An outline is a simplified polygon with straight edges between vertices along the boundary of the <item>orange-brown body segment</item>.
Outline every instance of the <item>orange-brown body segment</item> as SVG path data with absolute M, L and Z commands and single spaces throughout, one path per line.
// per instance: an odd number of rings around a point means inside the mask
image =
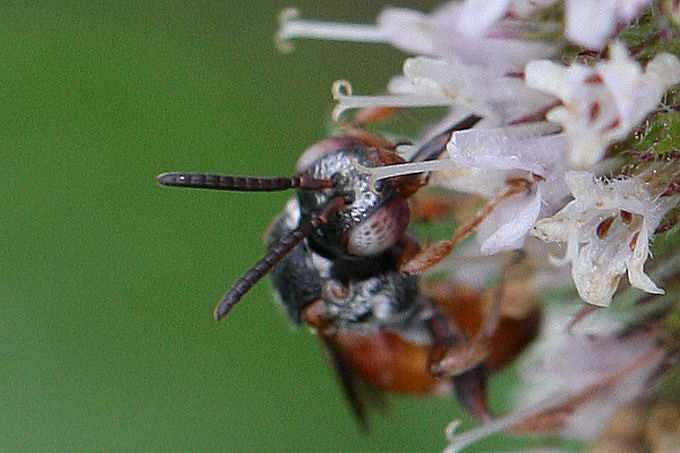
M 371 334 L 363 334 L 339 330 L 332 339 L 338 348 L 346 366 L 374 388 L 393 393 L 416 394 L 430 394 L 450 390 L 450 381 L 434 378 L 428 371 L 428 363 L 431 347 L 427 344 L 418 344 L 408 341 L 396 333 L 386 332 Z M 436 304 L 456 327 L 472 338 L 481 327 L 484 319 L 481 300 L 482 295 L 480 291 L 446 283 L 431 286 L 431 294 Z M 538 328 L 538 312 L 534 311 L 528 316 L 522 319 L 514 319 L 502 317 L 496 330 L 489 342 L 490 346 L 486 362 L 487 370 L 494 371 L 508 363 L 536 335 Z

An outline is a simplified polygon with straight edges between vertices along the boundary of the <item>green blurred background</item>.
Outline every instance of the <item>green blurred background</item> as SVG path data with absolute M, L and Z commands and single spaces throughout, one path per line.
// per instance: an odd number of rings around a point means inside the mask
M 280 54 L 273 45 L 278 15 L 287 2 L 3 2 L 0 8 L 0 131 L 2 227 L 0 309 L 0 451 L 163 451 L 233 452 L 244 451 L 441 451 L 445 445 L 444 426 L 459 414 L 452 399 L 392 399 L 389 417 L 374 414 L 371 435 L 364 435 L 357 429 L 315 338 L 304 330 L 294 332 L 272 299 L 268 283 L 257 285 L 222 324 L 211 318 L 214 304 L 244 270 L 263 254 L 262 233 L 291 194 L 252 194 L 162 189 L 155 184 L 155 176 L 162 171 L 179 170 L 289 176 L 300 151 L 329 132 L 330 84 L 341 77 L 352 81 L 358 93 L 380 92 L 391 74 L 399 73 L 403 55 L 387 46 L 302 41 L 291 55 Z M 305 17 L 372 22 L 386 2 L 322 2 L 296 1 Z M 428 11 L 436 2 L 419 1 L 408 3 Z

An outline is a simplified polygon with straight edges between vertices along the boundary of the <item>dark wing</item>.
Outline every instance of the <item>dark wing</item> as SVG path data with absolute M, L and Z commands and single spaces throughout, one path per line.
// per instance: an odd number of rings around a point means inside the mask
M 336 344 L 330 336 L 319 335 L 326 354 L 336 375 L 341 386 L 346 399 L 351 408 L 357 423 L 362 430 L 367 432 L 369 428 L 368 411 L 368 406 L 372 404 L 376 406 L 384 412 L 387 410 L 387 403 L 382 392 L 370 386 L 365 382 L 347 366 L 343 359 L 339 349 Z
M 419 162 L 437 159 L 444 151 L 447 143 L 451 138 L 452 134 L 456 131 L 468 129 L 472 127 L 481 120 L 481 117 L 475 115 L 471 115 L 460 121 L 444 132 L 436 136 L 422 146 L 410 160 L 412 162 Z

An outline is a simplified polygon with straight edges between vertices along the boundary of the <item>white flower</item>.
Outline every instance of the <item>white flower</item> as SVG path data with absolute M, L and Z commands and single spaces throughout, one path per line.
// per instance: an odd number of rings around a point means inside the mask
M 544 311 L 545 320 L 542 333 L 521 362 L 519 368 L 523 383 L 514 390 L 519 410 L 564 395 L 574 395 L 599 385 L 605 388 L 579 404 L 559 428 L 562 435 L 569 438 L 584 440 L 591 439 L 599 433 L 615 411 L 637 397 L 643 392 L 650 377 L 658 368 L 666 354 L 658 345 L 656 335 L 644 329 L 629 331 L 607 311 L 597 312 L 602 315 L 597 320 L 589 319 L 569 330 L 565 329 L 573 319 L 573 311 L 561 304 L 553 304 Z M 604 384 L 611 379 L 611 385 Z
M 479 440 L 502 431 L 513 431 L 520 425 L 523 432 L 549 432 L 569 438 L 582 440 L 591 439 L 598 434 L 616 410 L 636 399 L 648 388 L 649 382 L 665 362 L 669 352 L 663 347 L 659 347 L 657 336 L 644 328 L 627 332 L 624 325 L 611 317 L 611 312 L 601 310 L 602 317 L 589 325 L 586 320 L 568 332 L 566 328 L 574 314 L 562 304 L 551 304 L 545 309 L 542 333 L 520 361 L 519 370 L 522 381 L 512 389 L 516 402 L 516 410 L 468 431 L 456 434 L 457 423 L 453 422 L 446 431 L 450 443 L 444 453 L 458 453 Z
M 466 113 L 475 113 L 496 124 L 501 124 L 530 113 L 548 105 L 552 101 L 549 96 L 527 87 L 521 78 L 498 73 L 492 68 L 466 63 L 459 59 L 452 57 L 448 59 L 436 59 L 428 57 L 415 57 L 405 60 L 403 71 L 404 76 L 393 80 L 389 88 L 392 94 L 381 96 L 354 96 L 346 81 L 335 85 L 333 94 L 338 103 L 333 115 L 336 120 L 342 112 L 351 109 L 377 106 L 412 107 L 437 106 L 450 106 Z
M 615 31 L 616 25 L 620 23 L 630 23 L 646 6 L 650 4 L 652 0 L 565 0 L 565 36 L 574 43 L 590 49 L 599 50 L 604 47 L 608 39 Z
M 525 79 L 528 86 L 554 95 L 561 99 L 564 105 L 553 109 L 548 114 L 548 120 L 561 124 L 569 139 L 569 163 L 575 169 L 587 169 L 602 158 L 609 145 L 624 138 L 652 111 L 657 107 L 666 89 L 680 80 L 680 61 L 673 55 L 662 53 L 649 62 L 644 73 L 639 63 L 631 58 L 623 44 L 616 42 L 610 46 L 610 60 L 591 67 L 577 64 L 566 67 L 547 60 L 534 61 L 528 64 L 525 70 Z
M 664 294 L 644 272 L 643 267 L 649 254 L 649 240 L 666 211 L 672 207 L 675 200 L 670 197 L 656 197 L 650 194 L 643 179 L 635 176 L 607 181 L 595 178 L 592 173 L 580 171 L 566 172 L 565 180 L 575 199 L 552 217 L 538 221 L 531 233 L 544 241 L 568 243 L 565 258 L 554 262 L 561 264 L 572 262 L 571 274 L 579 294 L 584 301 L 597 306 L 608 306 L 622 276 L 627 271 L 631 285 L 652 294 Z
M 563 178 L 566 167 L 564 160 L 566 145 L 564 134 L 545 135 L 548 125 L 539 123 L 534 125 L 486 129 L 477 128 L 455 133 L 446 148 L 452 165 L 477 169 L 478 177 L 473 180 L 466 178 L 458 179 L 455 170 L 436 180 L 441 184 L 468 193 L 476 193 L 489 198 L 499 195 L 500 189 L 506 186 L 509 179 L 519 179 L 526 181 L 531 189 L 528 193 L 515 195 L 504 201 L 478 226 L 476 236 L 482 254 L 487 255 L 522 247 L 527 233 L 531 229 L 542 212 L 552 214 L 557 204 L 569 194 Z
M 278 38 L 281 44 L 295 38 L 327 39 L 364 42 L 379 42 L 386 43 L 412 54 L 445 57 L 457 57 L 469 64 L 492 66 L 499 72 L 520 72 L 527 62 L 537 58 L 546 58 L 556 53 L 556 47 L 551 44 L 522 38 L 531 23 L 502 18 L 507 0 L 490 2 L 471 1 L 467 2 L 452 1 L 441 5 L 429 14 L 405 8 L 388 7 L 381 12 L 375 25 L 353 24 L 300 20 L 288 10 L 282 17 Z
M 508 10 L 509 6 L 510 0 L 467 0 L 463 3 L 460 18 L 459 28 L 462 34 L 469 37 L 483 36 L 489 29 L 499 21 Z

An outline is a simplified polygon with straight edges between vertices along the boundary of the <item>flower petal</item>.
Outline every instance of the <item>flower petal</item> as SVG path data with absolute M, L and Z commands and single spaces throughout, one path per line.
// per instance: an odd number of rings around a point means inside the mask
M 649 241 L 647 230 L 643 227 L 638 234 L 632 256 L 628 265 L 628 278 L 632 286 L 640 289 L 648 293 L 655 294 L 665 294 L 664 290 L 660 288 L 653 282 L 649 276 L 645 274 L 643 268 L 649 253 L 648 247 Z
M 614 30 L 616 7 L 617 0 L 600 0 L 596 1 L 588 0 L 565 0 L 565 36 L 572 42 L 590 49 L 598 50 L 603 48 L 607 39 Z
M 601 248 L 592 246 L 585 246 L 580 249 L 578 257 L 572 264 L 572 276 L 579 295 L 584 301 L 590 304 L 604 307 L 609 305 L 621 278 L 625 272 L 627 263 L 623 260 L 615 261 L 610 261 Z
M 478 128 L 456 132 L 447 146 L 447 151 L 450 158 L 456 165 L 501 170 L 525 170 L 544 177 L 548 169 L 552 168 L 559 159 L 557 156 L 563 155 L 566 144 L 563 135 L 543 135 L 555 131 L 554 127 L 547 123 L 533 123 L 528 125 L 486 129 Z
M 504 251 L 514 250 L 522 247 L 527 233 L 537 220 L 541 207 L 541 200 L 540 187 L 533 193 L 527 196 L 515 196 L 501 203 L 478 227 L 477 237 L 482 255 L 489 255 Z
M 437 54 L 437 49 L 435 43 L 435 32 L 429 24 L 427 15 L 417 11 L 405 8 L 388 7 L 382 10 L 377 19 L 377 25 L 382 35 L 394 46 L 400 49 L 417 54 L 428 55 L 433 55 Z
M 461 17 L 461 30 L 462 34 L 469 38 L 483 35 L 492 26 L 505 14 L 509 7 L 510 0 L 467 0 L 464 4 Z

